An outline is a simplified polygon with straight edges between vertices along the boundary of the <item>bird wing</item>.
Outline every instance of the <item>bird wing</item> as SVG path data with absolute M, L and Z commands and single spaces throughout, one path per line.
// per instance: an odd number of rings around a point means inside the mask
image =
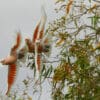
M 32 42 L 35 43 L 37 38 L 38 33 L 40 25 L 40 22 L 39 22 L 36 27 L 34 31 Z
M 17 33 L 16 44 L 11 48 L 11 52 L 16 51 L 19 47 L 21 43 L 21 36 L 20 32 Z
M 44 35 L 44 31 L 47 18 L 47 17 L 44 7 L 42 5 L 41 10 L 42 16 L 41 17 L 41 21 L 40 19 L 41 23 L 40 30 L 39 30 L 37 38 L 38 39 L 40 40 L 43 39 Z
M 44 34 L 44 30 L 47 17 L 46 13 L 44 9 L 44 7 L 41 8 L 42 15 L 40 20 L 38 24 L 35 29 L 33 36 L 33 40 L 32 40 L 34 44 L 36 41 L 37 40 L 39 40 L 43 38 Z
M 10 66 L 9 64 L 8 71 L 8 89 L 6 93 L 7 94 L 8 94 L 15 80 L 16 74 L 16 69 L 17 71 L 16 66 L 16 64 L 11 64 Z
M 41 64 L 41 53 L 38 53 L 38 49 L 37 51 L 38 47 L 36 44 L 35 49 L 35 60 L 36 70 L 40 72 Z

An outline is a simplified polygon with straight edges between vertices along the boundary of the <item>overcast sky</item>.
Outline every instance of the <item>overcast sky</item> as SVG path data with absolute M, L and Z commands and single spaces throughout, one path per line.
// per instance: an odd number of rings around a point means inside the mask
M 16 35 L 15 33 L 20 30 L 24 38 L 28 36 L 30 37 L 31 36 L 36 24 L 39 20 L 41 16 L 41 5 L 43 4 L 45 5 L 45 9 L 47 14 L 47 18 L 49 22 L 52 18 L 53 20 L 54 13 L 53 9 L 54 5 L 53 2 L 54 4 L 53 0 L 0 0 L 0 59 L 1 59 L 8 55 L 11 47 L 12 47 L 13 43 L 15 39 Z M 6 84 L 7 78 L 7 67 L 5 67 L 0 64 L 0 93 L 7 88 L 6 86 L 7 82 Z M 27 76 L 28 71 L 25 70 L 27 69 L 21 69 L 20 73 L 18 73 L 22 75 L 22 72 L 26 74 Z M 45 99 L 46 100 L 46 96 L 44 97 L 44 95 L 41 99 L 41 100 L 45 100 L 43 98 L 45 98 Z M 24 74 L 23 78 L 25 76 Z M 23 79 L 22 77 L 21 79 Z

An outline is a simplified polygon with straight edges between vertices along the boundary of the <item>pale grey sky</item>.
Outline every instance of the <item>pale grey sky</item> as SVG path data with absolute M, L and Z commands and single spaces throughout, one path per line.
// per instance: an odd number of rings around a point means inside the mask
M 28 36 L 30 37 L 31 36 L 36 24 L 39 20 L 41 16 L 41 5 L 43 4 L 45 5 L 45 9 L 47 14 L 47 18 L 49 22 L 55 16 L 54 11 L 54 0 L 0 0 L 0 59 L 1 59 L 8 55 L 11 47 L 12 47 L 13 43 L 15 39 L 16 34 L 15 33 L 20 30 L 24 38 Z M 0 64 L 0 94 L 5 92 L 7 88 L 7 67 Z M 21 68 L 21 71 L 20 69 L 18 77 L 23 76 L 20 78 L 17 79 L 19 80 L 23 80 L 26 76 L 28 72 L 29 75 L 29 70 Z M 43 95 L 41 99 L 42 100 L 49 100 L 48 95 L 46 96 Z M 45 92 L 46 94 L 46 91 Z

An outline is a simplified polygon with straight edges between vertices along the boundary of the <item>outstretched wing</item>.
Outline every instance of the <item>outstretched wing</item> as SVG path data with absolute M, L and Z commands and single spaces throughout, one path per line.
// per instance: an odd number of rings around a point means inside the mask
M 47 18 L 47 17 L 44 7 L 42 5 L 41 11 L 42 15 L 41 20 L 41 24 L 40 29 L 38 33 L 37 39 L 39 40 L 43 39 L 44 35 L 44 31 Z
M 37 53 L 35 56 L 35 59 L 37 71 L 39 71 L 40 73 L 41 67 L 41 54 Z
M 21 36 L 20 32 L 17 33 L 16 44 L 11 48 L 11 52 L 14 51 L 16 51 L 19 47 L 21 43 Z
M 33 44 L 34 42 L 35 44 L 36 40 L 39 40 L 43 38 L 43 35 L 46 21 L 47 18 L 46 13 L 44 9 L 44 7 L 41 8 L 42 16 L 39 23 L 37 25 L 34 32 L 32 42 L 33 40 Z
M 8 89 L 6 93 L 7 94 L 8 94 L 15 80 L 16 74 L 16 64 L 11 64 L 13 65 L 9 65 L 8 70 Z
M 36 27 L 34 31 L 32 42 L 35 43 L 38 35 L 40 24 L 40 22 L 39 22 Z

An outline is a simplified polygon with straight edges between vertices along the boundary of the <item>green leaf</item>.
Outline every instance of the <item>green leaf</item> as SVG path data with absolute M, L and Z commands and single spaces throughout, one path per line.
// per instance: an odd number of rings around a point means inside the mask
M 45 78 L 50 76 L 52 72 L 53 69 L 52 66 L 49 68 L 48 68 L 44 75 L 45 77 Z
M 91 0 L 88 1 L 91 3 Z

